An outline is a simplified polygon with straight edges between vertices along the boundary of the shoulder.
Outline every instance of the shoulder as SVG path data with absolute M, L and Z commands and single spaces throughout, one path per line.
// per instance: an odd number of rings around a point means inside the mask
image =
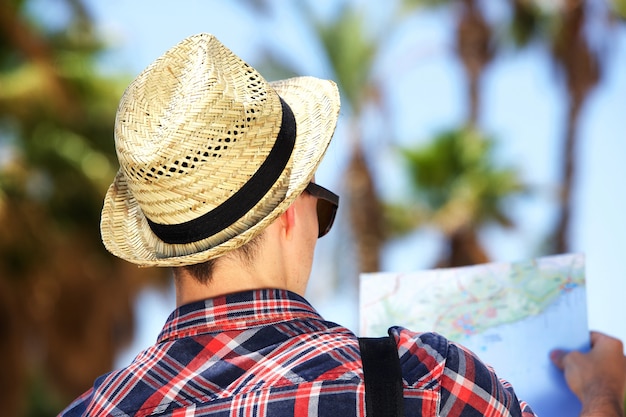
M 111 410 L 116 409 L 119 415 L 133 415 L 136 411 L 141 409 L 143 401 L 157 391 L 141 379 L 150 371 L 147 366 L 136 358 L 129 366 L 103 374 L 94 380 L 93 386 L 70 404 L 58 416 L 67 417 L 111 415 Z M 145 355 L 146 351 L 141 353 Z
M 462 372 L 474 375 L 478 372 L 493 375 L 493 370 L 481 361 L 479 357 L 461 345 L 451 341 L 438 333 L 430 332 L 414 332 L 402 327 L 397 326 L 389 328 L 389 334 L 395 338 L 398 349 L 399 356 L 403 364 L 403 368 L 407 365 L 414 364 L 416 368 L 422 368 L 423 372 L 427 371 L 438 377 Z M 410 365 L 405 368 L 411 369 Z M 418 377 L 423 376 L 418 373 Z
M 482 415 L 501 416 L 519 416 L 530 417 L 535 415 L 525 403 L 519 401 L 512 387 L 496 375 L 492 368 L 487 365 L 476 355 L 464 347 L 451 341 L 439 334 L 430 332 L 423 333 L 413 332 L 401 327 L 391 327 L 388 332 L 396 339 L 404 379 L 409 388 L 426 389 L 437 391 L 440 397 L 440 410 L 463 410 L 467 408 L 477 411 Z
M 405 328 L 396 326 L 389 329 L 389 334 L 395 338 L 401 363 L 402 370 L 405 381 L 409 386 L 422 385 L 427 385 L 439 380 L 443 374 L 451 348 L 450 342 L 444 337 L 436 333 L 430 332 L 413 332 Z

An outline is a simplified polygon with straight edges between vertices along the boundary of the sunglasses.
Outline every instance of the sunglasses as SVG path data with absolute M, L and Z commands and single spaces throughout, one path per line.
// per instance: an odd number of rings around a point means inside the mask
M 333 224 L 338 207 L 339 200 L 339 196 L 325 188 L 311 181 L 304 190 L 317 199 L 317 214 L 319 230 L 318 234 L 318 238 L 321 238 L 329 232 Z

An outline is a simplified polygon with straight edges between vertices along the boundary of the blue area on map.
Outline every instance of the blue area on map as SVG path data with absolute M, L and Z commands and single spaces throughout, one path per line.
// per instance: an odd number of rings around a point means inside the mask
M 581 409 L 580 402 L 567 386 L 562 372 L 553 365 L 549 358 L 549 353 L 556 348 L 571 350 L 589 350 L 589 333 L 587 325 L 585 286 L 577 286 L 564 292 L 542 314 L 526 318 L 517 322 L 496 326 L 481 334 L 470 335 L 458 342 L 473 351 L 486 363 L 493 367 L 498 375 L 512 384 L 519 398 L 528 402 L 536 413 L 541 416 L 567 417 L 578 416 Z

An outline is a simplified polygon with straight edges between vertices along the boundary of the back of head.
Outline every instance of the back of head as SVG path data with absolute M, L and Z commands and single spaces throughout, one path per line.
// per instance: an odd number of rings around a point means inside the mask
M 339 109 L 338 90 L 333 82 L 307 76 L 269 83 L 256 71 L 209 34 L 201 34 L 185 39 L 151 64 L 129 85 L 120 102 L 115 125 L 115 141 L 120 169 L 105 198 L 101 223 L 103 243 L 114 255 L 140 265 L 179 266 L 201 263 L 242 246 L 258 235 L 288 207 L 309 183 L 327 148 L 335 128 Z

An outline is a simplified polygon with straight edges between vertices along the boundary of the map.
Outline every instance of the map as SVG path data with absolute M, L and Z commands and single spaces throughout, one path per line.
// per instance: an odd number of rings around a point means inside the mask
M 511 382 L 519 398 L 528 402 L 537 414 L 545 416 L 577 416 L 580 411 L 580 402 L 568 389 L 562 374 L 549 360 L 549 353 L 553 348 L 574 349 L 588 349 L 589 333 L 587 322 L 584 259 L 582 254 L 567 254 L 513 263 L 493 263 L 467 267 L 431 270 L 407 273 L 380 273 L 362 274 L 360 284 L 360 336 L 371 337 L 386 335 L 389 326 L 398 325 L 416 331 L 434 331 L 467 347 L 495 369 L 498 376 Z

